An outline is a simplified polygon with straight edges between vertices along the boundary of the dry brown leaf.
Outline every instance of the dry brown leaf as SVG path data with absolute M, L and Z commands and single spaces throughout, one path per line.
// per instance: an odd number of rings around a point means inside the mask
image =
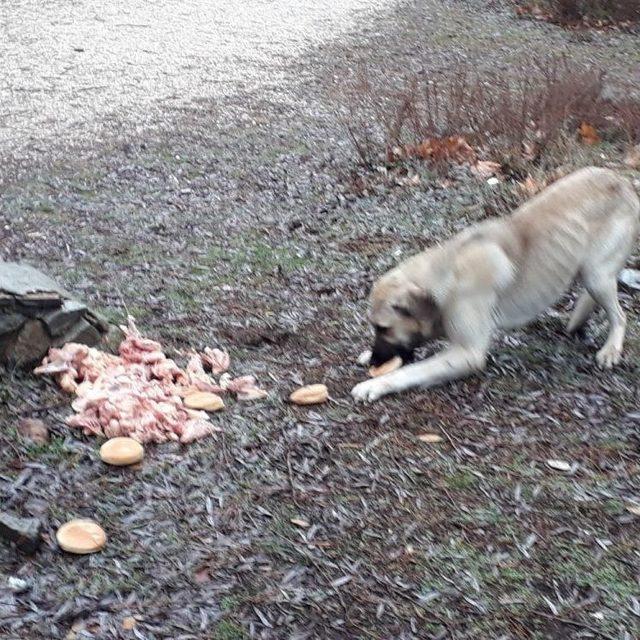
M 443 438 L 437 434 L 433 433 L 425 433 L 417 436 L 417 439 L 425 443 L 433 444 L 442 442 Z
M 197 584 L 203 584 L 209 582 L 211 578 L 208 567 L 204 567 L 195 572 L 194 579 Z
M 480 160 L 475 163 L 471 168 L 471 172 L 478 177 L 483 178 L 488 178 L 492 176 L 499 175 L 501 168 L 501 164 L 497 162 L 486 160 Z
M 290 522 L 295 525 L 302 528 L 306 528 L 310 527 L 310 523 L 305 520 L 297 518 L 294 518 L 290 519 Z
M 22 437 L 35 443 L 36 444 L 45 444 L 49 439 L 49 431 L 47 426 L 41 419 L 30 419 L 27 418 L 20 420 L 17 426 L 17 431 Z
M 543 182 L 535 179 L 530 174 L 526 179 L 518 184 L 519 187 L 524 194 L 530 197 L 536 194 L 543 189 L 546 185 L 546 181 Z
M 137 624 L 137 620 L 132 616 L 127 616 L 129 617 L 125 617 L 122 621 L 122 628 L 125 630 L 132 630 Z
M 523 149 L 522 155 L 525 160 L 530 161 L 534 161 L 538 157 L 539 153 L 539 146 L 536 142 L 524 141 L 522 145 Z
M 587 122 L 582 122 L 578 130 L 578 132 L 582 142 L 585 144 L 591 145 L 598 144 L 601 140 L 601 139 L 595 127 Z
M 630 149 L 624 159 L 624 164 L 629 167 L 633 169 L 640 169 L 640 144 Z
M 209 368 L 214 375 L 220 374 L 228 370 L 230 366 L 230 357 L 228 353 L 222 350 L 216 348 L 212 349 L 208 347 L 204 349 L 204 353 L 199 355 L 204 366 Z
M 227 390 L 237 395 L 238 400 L 242 400 L 246 401 L 250 400 L 263 399 L 268 397 L 268 392 L 258 387 L 255 379 L 253 376 L 247 375 L 231 380 L 225 382 Z
M 476 158 L 476 153 L 464 138 L 460 136 L 452 136 L 444 138 L 430 138 L 423 141 L 417 145 L 406 145 L 402 151 L 404 157 L 416 157 L 425 160 L 454 162 L 461 164 L 474 162 Z

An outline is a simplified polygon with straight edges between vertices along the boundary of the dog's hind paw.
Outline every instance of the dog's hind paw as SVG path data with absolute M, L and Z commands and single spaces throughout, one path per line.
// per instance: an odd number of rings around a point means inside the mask
M 596 355 L 596 361 L 600 368 L 610 369 L 621 361 L 622 349 L 616 345 L 612 344 L 605 344 L 598 352 Z

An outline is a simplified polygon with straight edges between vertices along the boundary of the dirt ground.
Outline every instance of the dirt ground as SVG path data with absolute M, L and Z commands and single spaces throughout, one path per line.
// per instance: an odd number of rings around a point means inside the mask
M 358 161 L 337 116 L 342 84 L 363 61 L 373 74 L 395 78 L 410 69 L 439 74 L 459 63 L 524 74 L 532 54 L 559 53 L 609 69 L 612 89 L 638 79 L 640 52 L 636 35 L 614 32 L 577 34 L 518 18 L 496 1 L 408 1 L 363 20 L 356 29 L 282 66 L 282 84 L 165 109 L 147 129 L 123 128 L 100 145 L 73 144 L 53 163 L 47 153 L 29 155 L 29 163 L 5 164 L 7 178 L 0 193 L 0 258 L 25 260 L 42 267 L 116 322 L 133 313 L 144 332 L 163 341 L 177 358 L 189 347 L 228 347 L 237 373 L 255 373 L 272 398 L 264 402 L 237 404 L 215 417 L 223 433 L 191 446 L 151 446 L 140 469 L 107 469 L 97 458 L 98 443 L 64 427 L 69 402 L 50 383 L 18 371 L 0 372 L 0 488 L 3 507 L 46 520 L 46 540 L 33 558 L 0 546 L 1 572 L 25 578 L 30 588 L 0 601 L 1 638 L 288 639 L 323 638 L 534 640 L 593 638 L 632 640 L 640 636 L 640 520 L 625 508 L 640 501 L 639 297 L 620 293 L 629 321 L 625 359 L 615 371 L 594 375 L 594 354 L 605 333 L 598 315 L 584 340 L 567 339 L 562 330 L 572 295 L 528 328 L 497 337 L 486 373 L 441 388 L 389 398 L 370 406 L 354 406 L 348 391 L 364 374 L 354 360 L 367 345 L 366 294 L 372 280 L 401 258 L 481 217 L 487 186 L 462 171 L 446 189 L 423 167 L 419 186 L 375 185 L 356 196 L 351 188 Z M 110 541 L 102 553 L 81 558 L 62 554 L 53 541 L 57 525 L 82 515 L 104 524 Z M 286 395 L 301 382 L 326 382 L 333 399 L 312 409 L 288 405 Z M 52 427 L 52 442 L 38 447 L 21 442 L 14 429 L 18 417 L 41 417 Z M 573 164 L 618 162 L 621 149 L 606 144 L 571 154 Z M 427 431 L 442 435 L 442 444 L 425 444 L 415 437 Z M 571 462 L 569 474 L 547 467 L 550 458 Z M 124 618 L 136 619 L 134 630 L 123 629 Z

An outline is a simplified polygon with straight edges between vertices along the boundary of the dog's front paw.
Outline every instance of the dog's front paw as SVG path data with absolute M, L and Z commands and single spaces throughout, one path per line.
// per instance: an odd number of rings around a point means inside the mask
M 372 402 L 378 399 L 390 391 L 387 386 L 379 378 L 362 382 L 358 384 L 352 389 L 351 394 L 356 401 L 365 402 Z
M 613 344 L 606 345 L 600 349 L 596 355 L 597 364 L 604 369 L 610 369 L 615 365 L 619 364 L 622 353 L 622 349 Z

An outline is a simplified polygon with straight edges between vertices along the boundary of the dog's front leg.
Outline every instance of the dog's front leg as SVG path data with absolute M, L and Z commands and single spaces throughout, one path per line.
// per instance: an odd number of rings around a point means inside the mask
M 360 383 L 353 388 L 352 395 L 356 400 L 372 402 L 387 394 L 400 392 L 415 387 L 428 388 L 452 380 L 464 377 L 472 373 L 483 369 L 486 361 L 486 349 L 482 348 L 464 347 L 455 345 L 423 361 L 408 365 L 388 374 Z

